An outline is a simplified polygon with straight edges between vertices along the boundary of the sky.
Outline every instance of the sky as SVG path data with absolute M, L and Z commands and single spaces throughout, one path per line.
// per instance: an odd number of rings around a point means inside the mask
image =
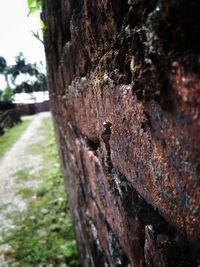
M 35 32 L 40 29 L 40 17 L 39 12 L 33 15 L 28 16 L 27 0 L 0 0 L 0 56 L 3 56 L 6 60 L 8 65 L 14 64 L 14 59 L 21 51 L 29 63 L 37 63 L 42 61 L 45 66 L 45 58 L 44 51 L 42 43 L 37 40 L 32 34 L 31 31 Z M 2 89 L 6 86 L 3 78 L 0 74 L 0 89 Z

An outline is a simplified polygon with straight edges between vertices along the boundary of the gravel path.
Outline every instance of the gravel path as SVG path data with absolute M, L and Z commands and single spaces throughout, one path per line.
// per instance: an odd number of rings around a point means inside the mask
M 43 137 L 38 134 L 38 130 L 42 122 L 42 119 L 51 115 L 48 111 L 44 113 L 40 113 L 31 117 L 32 121 L 26 130 L 18 140 L 0 161 L 0 241 L 3 232 L 8 230 L 14 226 L 11 219 L 7 217 L 14 212 L 20 212 L 26 209 L 27 204 L 26 199 L 21 197 L 17 192 L 23 188 L 37 188 L 39 184 L 39 180 L 35 179 L 35 180 L 20 181 L 16 181 L 16 172 L 25 169 L 31 170 L 31 174 L 35 174 L 36 178 L 41 168 L 42 161 L 42 157 L 38 155 L 32 155 L 27 153 L 27 148 L 28 146 L 38 142 Z M 0 246 L 0 267 L 7 267 L 8 265 L 4 260 L 3 254 L 8 248 L 5 246 Z

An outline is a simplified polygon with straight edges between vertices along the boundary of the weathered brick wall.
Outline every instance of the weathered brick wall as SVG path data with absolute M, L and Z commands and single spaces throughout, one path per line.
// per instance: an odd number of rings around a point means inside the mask
M 45 46 L 48 70 L 48 80 L 53 112 L 60 146 L 60 151 L 76 232 L 81 259 L 83 266 L 130 266 L 134 267 L 145 266 L 198 266 L 200 262 L 199 254 L 200 244 L 200 140 L 199 136 L 200 126 L 200 85 L 199 70 L 200 60 L 198 35 L 200 31 L 199 13 L 200 9 L 200 2 L 196 0 L 191 1 L 181 0 L 162 1 L 128 0 L 98 0 L 94 1 L 84 0 L 45 0 L 42 16 L 47 26 L 45 33 Z

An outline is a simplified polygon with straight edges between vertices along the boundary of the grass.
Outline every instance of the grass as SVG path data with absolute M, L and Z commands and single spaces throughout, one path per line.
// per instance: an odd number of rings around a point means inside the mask
M 34 195 L 34 193 L 32 189 L 30 188 L 28 188 L 24 187 L 26 188 L 22 188 L 16 193 L 22 196 L 24 198 L 28 198 Z
M 18 139 L 28 126 L 30 124 L 31 120 L 25 120 L 20 123 L 19 123 L 15 126 L 11 128 L 7 129 L 7 130 L 4 134 L 0 136 L 0 160 L 5 154 L 12 146 Z
M 32 169 L 28 167 L 26 168 L 18 170 L 20 171 L 15 172 L 14 176 L 16 177 L 16 181 L 20 182 L 25 181 L 27 181 L 29 178 L 29 173 L 31 170 Z
M 20 194 L 24 197 L 29 198 L 28 209 L 23 213 L 25 214 L 16 215 L 14 220 L 16 227 L 5 235 L 3 243 L 6 243 L 10 245 L 12 249 L 8 255 L 8 259 L 13 259 L 9 266 L 16 267 L 67 267 L 76 267 L 80 266 L 78 258 L 71 217 L 66 197 L 63 178 L 61 173 L 53 128 L 51 119 L 47 118 L 43 119 L 43 125 L 40 130 L 40 134 L 44 136 L 45 140 L 30 146 L 27 149 L 28 153 L 41 154 L 43 158 L 43 167 L 39 175 L 41 178 L 41 184 L 39 188 L 30 190 L 25 188 L 18 192 Z M 19 172 L 16 179 L 20 180 L 20 174 L 23 181 L 26 176 L 27 170 Z

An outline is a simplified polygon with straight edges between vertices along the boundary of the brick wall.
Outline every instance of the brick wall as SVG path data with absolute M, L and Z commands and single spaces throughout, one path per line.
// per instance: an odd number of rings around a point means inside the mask
M 44 35 L 48 72 L 48 81 L 53 113 L 56 127 L 65 179 L 74 220 L 81 260 L 84 267 L 93 266 L 130 266 L 134 267 L 151 266 L 198 266 L 200 262 L 199 252 L 200 246 L 200 176 L 200 113 L 199 42 L 197 37 L 200 29 L 199 15 L 200 5 L 198 1 L 175 0 L 169 1 L 77 0 L 45 0 L 42 17 L 47 27 Z

